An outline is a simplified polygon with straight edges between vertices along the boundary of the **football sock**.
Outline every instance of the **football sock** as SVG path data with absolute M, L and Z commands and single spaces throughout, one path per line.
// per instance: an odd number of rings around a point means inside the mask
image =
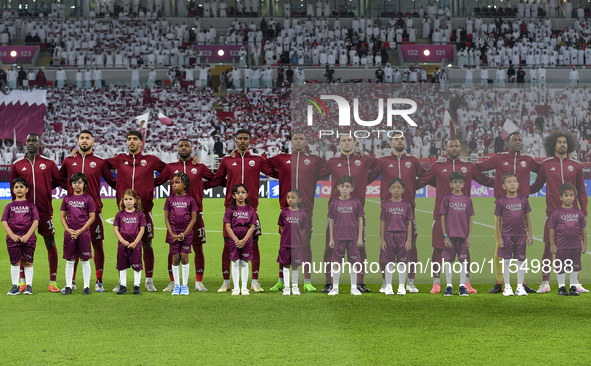
M 441 264 L 443 257 L 443 249 L 433 248 L 432 258 L 432 262 L 435 263 Z M 433 273 L 434 279 L 439 279 L 440 277 L 441 267 L 439 270 Z M 438 282 L 433 282 L 436 283 L 440 283 Z
M 525 269 L 523 268 L 522 268 L 524 261 L 517 261 L 518 268 L 517 277 L 517 285 L 523 285 L 524 277 L 525 273 Z
M 19 268 L 20 282 L 23 283 L 25 283 L 26 279 L 25 278 L 24 269 L 24 265 L 20 263 Z
M 260 254 L 258 240 L 253 240 L 253 255 L 251 273 L 252 271 L 252 280 L 258 280 L 259 273 L 260 269 Z M 248 268 L 248 263 L 245 262 L 247 266 Z
M 19 285 L 20 266 L 18 265 L 11 265 L 11 276 L 12 284 L 15 285 Z
M 398 269 L 399 277 L 399 287 L 404 287 L 405 283 L 406 283 L 406 269 L 404 265 L 404 263 L 399 263 Z
M 94 256 L 93 256 L 95 267 L 95 273 L 97 281 L 98 281 L 102 282 L 102 278 L 104 265 L 104 254 L 103 241 L 98 241 L 100 242 L 93 242 L 92 244 L 94 251 Z
M 545 259 L 549 260 L 551 264 L 552 262 L 553 256 L 550 250 L 550 246 L 545 244 L 544 251 L 542 259 L 542 264 Z M 543 281 L 545 282 L 549 282 L 550 278 L 550 272 L 544 273 L 543 271 Z
M 72 288 L 73 275 L 75 263 L 75 261 L 67 261 L 66 264 L 66 271 L 65 269 L 66 275 L 66 287 Z
M 172 265 L 173 280 L 176 287 L 178 284 L 180 287 L 180 278 L 179 280 L 180 275 L 179 271 L 179 266 Z
M 228 279 L 224 279 L 223 282 L 225 285 L 230 285 L 230 280 Z
M 91 269 L 90 261 L 88 260 L 84 260 L 86 261 L 82 261 L 83 279 L 84 288 L 88 288 L 90 287 Z
M 75 261 L 74 267 L 73 278 L 73 284 L 77 283 L 76 282 L 77 268 L 78 268 L 79 260 L 78 256 Z
M 358 283 L 364 283 L 364 279 L 365 273 L 363 268 L 362 263 L 366 262 L 367 258 L 367 255 L 365 246 L 358 248 L 359 249 L 360 259 L 360 264 L 361 268 L 357 268 L 356 272 L 357 276 L 357 281 L 355 282 L 355 286 Z
M 127 285 L 127 269 L 124 269 L 119 271 L 119 275 L 120 279 L 119 280 L 120 286 L 122 286 L 126 287 Z
M 464 264 L 464 262 L 461 263 L 463 264 L 466 275 L 466 279 L 465 283 L 470 283 L 469 279 L 470 273 L 470 262 L 471 264 L 470 253 L 469 248 L 467 248 L 467 257 Z
M 467 276 L 467 263 L 462 263 L 460 274 L 460 286 L 465 286 L 465 285 L 467 282 L 468 277 Z
M 291 270 L 292 276 L 292 286 L 298 286 L 299 275 L 298 268 L 292 268 L 292 272 Z
M 559 273 L 558 275 L 557 273 L 557 278 L 559 287 L 565 287 L 566 279 L 566 274 L 564 273 Z
M 409 250 L 408 255 L 408 262 L 411 263 L 417 263 L 418 261 L 418 255 L 416 245 Z M 415 281 L 414 280 L 416 272 L 416 267 L 412 266 L 415 268 L 409 269 L 407 265 L 408 278 L 409 280 L 409 285 L 411 284 L 411 280 Z
M 146 279 L 150 278 L 150 280 L 153 276 L 154 268 L 154 251 L 152 246 L 151 245 L 147 246 L 142 246 L 143 251 L 144 250 L 143 254 L 144 266 L 146 270 Z
M 303 269 L 305 281 L 303 282 L 307 283 L 306 280 L 310 281 L 311 277 L 312 255 L 311 247 L 308 245 L 302 247 L 302 262 L 304 263 L 308 263 L 311 265 L 307 266 L 303 266 L 302 270 Z
M 578 271 L 574 271 L 569 274 L 570 284 L 571 286 L 575 286 L 579 284 L 578 280 L 578 276 L 579 272 Z M 26 272 L 26 267 L 25 270 Z M 27 278 L 28 280 L 28 277 Z
M 332 280 L 333 286 L 337 286 L 338 288 L 340 276 L 341 272 L 340 271 L 336 271 L 333 265 L 332 271 L 331 269 Z
M 246 261 L 239 260 L 239 261 L 241 272 L 242 277 L 241 286 L 242 289 L 247 289 L 248 274 L 249 266 L 248 262 Z
M 446 276 L 447 286 L 450 287 L 452 286 L 452 268 L 451 263 L 446 262 L 444 266 L 444 268 Z
M 224 282 L 228 281 L 227 282 L 229 285 L 230 275 L 230 269 L 231 265 L 230 264 L 231 262 L 230 257 L 229 246 L 229 242 L 225 240 L 224 241 L 224 245 L 222 253 L 222 270 Z
M 195 251 L 194 262 L 196 274 L 196 281 L 198 282 L 202 282 L 204 274 L 204 270 L 205 262 L 203 250 L 203 245 L 193 245 L 194 253 Z
M 409 273 L 408 284 L 409 286 L 413 286 L 414 284 L 414 278 L 410 278 L 410 274 Z
M 168 258 L 168 270 L 170 281 L 174 282 L 174 278 L 172 270 L 172 257 L 173 257 L 171 253 L 169 251 Z
M 359 278 L 359 269 L 355 267 L 359 267 L 355 265 L 357 263 L 352 263 L 350 271 L 350 278 L 351 286 L 352 288 L 356 288 Z
M 44 238 L 47 250 L 48 250 L 48 258 L 50 274 L 50 282 L 56 282 L 58 265 L 58 260 L 59 260 L 58 256 L 57 247 L 56 247 L 54 238 L 55 237 L 52 236 Z
M 393 266 L 390 264 L 389 264 L 385 266 L 384 274 L 385 278 L 385 282 L 386 286 L 390 286 L 392 285 L 393 271 Z
M 504 270 L 502 274 L 503 276 L 503 281 L 505 285 L 506 286 L 510 286 L 510 266 L 509 268 L 510 263 L 510 259 L 502 259 L 504 266 Z
M 283 267 L 280 263 L 279 266 L 279 281 L 281 282 L 287 282 L 283 280 L 285 279 L 284 278 Z M 288 284 L 290 282 L 288 281 L 287 281 Z
M 255 285 L 253 284 L 258 284 L 258 279 L 252 279 L 252 284 Z M 246 261 L 242 261 L 246 263 L 247 263 L 246 265 L 248 266 L 248 263 Z
M 239 289 L 240 287 L 239 283 L 240 277 L 240 267 L 239 260 L 233 260 L 235 261 L 231 261 L 231 265 L 232 279 L 234 285 L 234 289 Z M 226 281 L 225 279 L 224 282 Z
M 328 246 L 328 239 L 327 239 L 324 253 L 324 257 L 323 270 L 325 270 L 325 275 L 326 283 L 331 283 L 333 276 L 332 277 L 332 272 L 331 265 L 332 267 L 331 258 L 333 253 L 333 249 Z M 326 270 L 328 268 L 331 270 Z
M 187 286 L 190 272 L 190 265 L 188 264 L 183 264 L 182 267 L 182 284 L 185 286 Z
M 134 286 L 139 286 L 141 282 L 142 271 L 140 270 L 138 271 L 134 271 Z
M 25 267 L 24 272 L 25 272 L 26 280 L 26 285 L 28 285 L 32 286 L 33 276 L 34 271 L 32 266 L 28 267 Z M 18 281 L 18 276 L 17 279 Z
M 283 277 L 285 282 L 289 287 L 290 279 L 290 268 L 286 267 L 284 267 L 283 270 Z

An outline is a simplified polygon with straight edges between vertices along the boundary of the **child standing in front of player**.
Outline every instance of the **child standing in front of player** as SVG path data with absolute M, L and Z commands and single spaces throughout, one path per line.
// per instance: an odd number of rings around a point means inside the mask
M 70 179 L 70 183 L 74 192 L 63 199 L 61 210 L 61 221 L 65 229 L 64 236 L 64 241 L 63 258 L 67 260 L 66 267 L 66 286 L 63 292 L 64 295 L 69 295 L 72 291 L 73 276 L 76 258 L 80 259 L 83 271 L 83 280 L 84 284 L 83 295 L 91 295 L 90 287 L 91 268 L 89 260 L 92 258 L 91 241 L 91 236 L 88 229 L 95 219 L 95 213 L 96 209 L 93 198 L 85 192 L 88 182 L 86 175 L 82 173 L 74 173 Z
M 120 211 L 117 213 L 113 223 L 114 227 L 114 233 L 118 240 L 117 263 L 116 267 L 119 272 L 119 287 L 117 293 L 119 295 L 126 294 L 127 288 L 127 268 L 131 267 L 134 271 L 134 281 L 133 294 L 140 294 L 140 288 L 141 276 L 143 268 L 142 257 L 142 246 L 141 241 L 147 224 L 145 216 L 142 210 L 141 199 L 133 189 L 127 189 L 124 193 L 122 199 L 119 204 Z
M 358 199 L 350 197 L 354 187 L 354 181 L 352 177 L 348 175 L 343 175 L 337 182 L 337 188 L 340 194 L 339 198 L 331 202 L 328 209 L 329 229 L 330 240 L 329 241 L 329 246 L 334 249 L 331 259 L 332 267 L 331 272 L 333 279 L 333 289 L 327 294 L 333 296 L 339 294 L 339 281 L 342 267 L 344 267 L 344 260 L 345 250 L 347 253 L 350 271 L 351 289 L 351 295 L 361 295 L 361 293 L 357 288 L 357 273 L 361 271 L 361 262 L 358 248 L 363 247 L 363 234 L 361 229 L 363 225 L 364 210 L 361 203 Z
M 191 251 L 193 235 L 193 227 L 196 222 L 198 207 L 195 199 L 186 193 L 190 183 L 188 175 L 182 172 L 174 174 L 171 180 L 171 186 L 174 193 L 167 198 L 164 207 L 165 212 L 164 216 L 167 229 L 167 236 L 166 241 L 169 245 L 170 251 L 172 258 L 172 270 L 174 281 L 174 287 L 170 295 L 189 295 L 188 282 L 190 269 L 189 260 L 189 255 Z M 182 286 L 179 280 L 180 275 L 179 266 L 182 262 Z
M 25 295 L 32 295 L 33 265 L 34 252 L 36 247 L 36 236 L 34 232 L 37 228 L 39 223 L 39 214 L 35 205 L 31 202 L 27 201 L 26 196 L 29 188 L 29 184 L 27 180 L 19 177 L 13 180 L 12 184 L 15 200 L 9 203 L 5 208 L 1 219 L 3 227 L 7 234 L 6 239 L 11 267 L 11 271 L 12 287 L 6 295 L 20 295 L 20 290 L 19 283 L 20 265 L 24 264 L 24 269 L 26 285 L 24 292 Z
M 503 292 L 503 296 L 512 296 L 514 295 L 510 282 L 510 277 L 511 259 L 516 260 L 517 270 L 517 282 L 516 295 L 521 296 L 528 296 L 523 284 L 525 269 L 523 265 L 526 260 L 526 244 L 531 247 L 533 241 L 530 215 L 531 209 L 527 198 L 518 194 L 519 184 L 516 174 L 510 172 L 503 175 L 502 180 L 502 187 L 506 192 L 506 196 L 502 197 L 497 200 L 495 212 L 498 242 L 498 256 L 503 259 L 503 279 L 505 284 L 505 288 Z
M 557 278 L 559 287 L 558 294 L 565 296 L 578 296 L 579 292 L 577 288 L 579 271 L 582 269 L 581 264 L 581 253 L 587 252 L 587 245 L 586 222 L 585 217 L 582 211 L 573 205 L 576 195 L 576 188 L 572 183 L 566 182 L 559 187 L 560 198 L 562 202 L 562 206 L 554 210 L 549 220 L 549 231 L 551 248 L 551 252 L 556 255 L 555 262 L 558 261 Z M 570 289 L 567 291 L 565 284 L 566 282 L 566 268 L 573 269 L 570 273 Z
M 412 247 L 412 223 L 414 219 L 414 214 L 410 203 L 402 200 L 401 196 L 404 191 L 405 187 L 404 181 L 400 178 L 393 178 L 389 184 L 389 191 L 392 196 L 391 200 L 384 203 L 381 208 L 380 223 L 381 248 L 380 255 L 380 263 L 386 263 L 385 274 L 386 284 L 385 295 L 394 295 L 392 284 L 392 278 L 394 270 L 394 263 L 397 263 L 397 270 L 399 274 L 399 285 L 397 295 L 405 295 L 407 253 Z
M 290 206 L 282 210 L 279 217 L 278 222 L 281 238 L 277 262 L 282 266 L 283 270 L 284 281 L 287 285 L 283 291 L 283 295 L 300 295 L 298 284 L 298 269 L 301 264 L 301 254 L 303 238 L 303 230 L 306 226 L 306 214 L 301 208 L 301 192 L 296 189 L 290 189 L 287 194 L 287 202 Z M 292 286 L 291 293 L 289 288 L 290 274 L 290 264 L 292 273 Z
M 452 192 L 443 197 L 440 210 L 442 229 L 445 247 L 444 248 L 444 257 L 447 286 L 443 296 L 453 296 L 452 277 L 452 264 L 455 260 L 457 255 L 458 260 L 461 264 L 459 293 L 461 297 L 470 295 L 465 287 L 466 281 L 468 250 L 470 246 L 470 239 L 472 227 L 472 218 L 474 212 L 471 198 L 463 194 L 462 190 L 465 182 L 465 176 L 460 172 L 452 172 L 449 176 Z
M 248 190 L 245 184 L 239 183 L 232 188 L 232 202 L 225 212 L 223 221 L 227 232 L 229 236 L 229 243 L 232 277 L 234 288 L 231 295 L 249 295 L 249 290 L 247 289 L 248 273 L 248 262 L 253 259 L 253 254 L 252 237 L 257 219 L 255 210 L 249 205 L 248 196 Z M 242 276 L 242 284 L 241 288 L 239 287 L 240 275 Z

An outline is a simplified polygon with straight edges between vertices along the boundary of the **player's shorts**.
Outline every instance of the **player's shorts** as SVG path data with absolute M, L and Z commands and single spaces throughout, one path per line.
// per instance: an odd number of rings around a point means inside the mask
M 167 241 L 169 245 L 169 254 L 174 255 L 176 255 L 182 253 L 190 254 L 191 253 L 192 243 L 193 239 L 191 234 L 190 236 L 186 237 L 183 241 Z
M 293 267 L 297 267 L 301 266 L 302 260 L 302 251 L 301 247 L 280 247 L 278 255 L 277 262 L 282 265 L 290 265 Z
M 450 237 L 451 242 L 452 244 L 452 248 L 444 247 L 443 259 L 447 262 L 454 262 L 457 256 L 459 262 L 463 262 L 468 260 L 468 249 L 466 246 L 466 238 Z
M 196 222 L 194 226 L 193 227 L 192 244 L 193 246 L 205 244 L 206 242 L 206 238 L 205 227 L 203 219 L 203 212 L 198 212 Z
M 336 262 L 341 263 L 345 255 L 345 251 L 347 252 L 348 262 L 353 263 L 361 263 L 361 258 L 359 253 L 359 249 L 356 244 L 355 240 L 343 241 L 335 240 L 335 243 L 331 259 L 331 262 Z
M 47 237 L 55 235 L 55 230 L 54 225 L 53 218 L 51 214 L 44 214 L 42 215 L 40 214 L 39 224 L 38 229 L 38 233 L 43 237 Z
M 547 215 L 544 223 L 544 227 L 543 242 L 548 244 L 550 243 L 549 226 L 548 228 L 549 223 L 549 219 L 550 217 L 551 216 Z
M 555 259 L 556 260 L 560 261 L 562 266 L 561 270 L 556 272 L 560 274 L 565 273 L 565 268 L 567 265 L 566 260 L 572 260 L 572 271 L 578 272 L 582 269 L 581 260 L 581 248 L 573 249 L 562 249 L 558 248 Z M 571 268 L 568 269 L 571 271 Z
M 238 260 L 249 261 L 253 260 L 253 242 L 252 237 L 245 243 L 244 248 L 238 249 L 235 242 L 231 239 L 226 242 L 228 246 L 230 254 L 230 260 L 233 261 Z
M 90 226 L 89 229 L 91 235 L 91 239 L 92 243 L 102 241 L 104 240 L 104 232 L 103 217 L 101 212 L 97 211 L 95 216 L 95 220 L 93 222 Z
M 91 241 L 91 237 L 90 232 L 87 230 L 80 234 L 77 239 L 72 239 L 69 233 L 65 232 L 64 235 L 63 258 L 70 261 L 74 261 L 78 258 L 82 260 L 87 260 L 92 258 Z
M 330 247 L 328 245 L 330 241 L 330 234 L 329 227 L 330 219 L 327 219 L 326 230 L 326 237 L 325 246 L 326 248 Z M 362 238 L 364 244 L 366 240 L 366 224 L 365 217 L 366 216 L 362 217 L 362 218 L 363 227 Z M 336 243 L 335 246 L 336 248 Z
M 526 236 L 502 236 L 504 244 L 504 248 L 498 248 L 497 256 L 504 259 L 511 259 L 513 258 L 519 261 L 526 261 Z
M 258 212 L 256 213 L 257 217 L 253 234 L 252 236 L 253 240 L 257 237 L 262 235 L 262 234 Z M 223 237 L 226 238 L 230 238 L 226 230 L 225 223 L 223 223 Z
M 405 246 L 407 239 L 407 232 L 386 232 L 385 235 L 386 246 L 386 250 L 380 250 L 380 263 L 406 263 L 408 260 L 408 253 L 405 248 Z
M 117 264 L 116 266 L 117 270 L 122 270 L 126 269 L 130 267 L 135 271 L 140 271 L 143 269 L 142 256 L 142 245 L 141 240 L 134 249 L 130 249 L 125 247 L 120 243 L 118 244 L 117 259 Z
M 433 221 L 432 232 L 432 246 L 433 248 L 442 249 L 445 247 L 443 239 L 443 233 L 441 223 L 441 217 L 439 217 Z
M 15 242 L 7 236 L 7 246 L 10 262 L 13 265 L 17 265 L 23 260 L 26 262 L 33 263 L 35 249 L 36 247 L 36 236 L 33 234 L 26 243 L 19 243 Z
M 154 224 L 153 217 L 151 212 L 144 212 L 145 217 L 146 221 L 146 228 L 144 232 L 144 234 L 141 240 L 144 241 L 150 240 L 155 237 L 154 236 Z

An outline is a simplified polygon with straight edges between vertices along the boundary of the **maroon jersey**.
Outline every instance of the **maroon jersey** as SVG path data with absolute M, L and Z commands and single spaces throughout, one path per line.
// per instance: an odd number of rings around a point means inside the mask
M 93 198 L 89 195 L 85 193 L 79 196 L 73 195 L 75 194 L 68 195 L 62 200 L 61 211 L 65 211 L 67 214 L 66 223 L 70 229 L 78 230 L 82 228 L 88 220 L 90 213 L 94 213 L 96 209 Z
M 555 209 L 550 217 L 548 227 L 552 229 L 556 230 L 556 238 L 555 243 L 558 249 L 580 249 L 582 241 L 581 238 L 581 228 L 586 227 L 585 218 L 582 211 L 574 206 L 570 208 L 558 207 Z
M 377 159 L 368 155 L 360 157 L 354 154 L 346 155 L 342 154 L 341 156 L 330 158 L 324 165 L 320 173 L 320 178 L 331 176 L 332 185 L 329 203 L 339 198 L 340 194 L 337 188 L 337 182 L 341 176 L 348 175 L 354 179 L 354 184 L 355 188 L 350 196 L 359 200 L 364 207 L 365 202 L 366 186 L 374 180 L 369 178 L 368 174 L 375 166 Z
M 394 178 L 401 178 L 405 184 L 405 189 L 401 197 L 405 201 L 409 202 L 413 208 L 416 207 L 415 198 L 416 190 L 422 188 L 418 184 L 419 180 L 417 178 L 421 178 L 426 171 L 422 166 L 418 159 L 407 154 L 403 153 L 400 159 L 395 155 L 385 156 L 378 159 L 370 175 L 370 180 L 376 179 L 381 173 L 381 180 L 380 199 L 382 204 L 392 199 L 389 190 L 389 183 Z
M 147 222 L 144 213 L 140 211 L 135 210 L 131 212 L 127 212 L 126 210 L 122 210 L 117 213 L 113 223 L 114 226 L 119 228 L 119 233 L 121 234 L 122 238 L 131 243 L 135 241 L 139 234 L 141 227 L 146 227 Z
M 294 152 L 290 154 L 280 154 L 268 159 L 269 164 L 278 171 L 280 208 L 284 209 L 288 207 L 287 198 L 287 192 L 293 188 L 300 190 L 302 194 L 302 206 L 305 211 L 313 210 L 314 201 L 317 183 L 320 172 L 326 161 L 326 160 L 318 156 L 309 154 L 302 152 Z
M 240 239 L 243 239 L 251 225 L 255 225 L 257 220 L 257 216 L 255 211 L 252 207 L 248 205 L 242 206 L 236 206 L 236 209 L 234 211 L 229 205 L 226 209 L 223 220 L 224 224 L 229 223 L 235 235 Z
M 191 220 L 192 212 L 198 212 L 198 207 L 194 198 L 187 194 L 183 196 L 179 196 L 173 193 L 166 200 L 164 207 L 164 211 L 168 211 L 170 214 L 169 219 L 172 230 L 176 233 L 179 234 L 185 231 Z
M 204 164 L 193 164 L 192 161 L 184 161 L 181 159 L 175 163 L 168 163 L 161 174 L 156 177 L 154 185 L 159 186 L 172 179 L 175 173 L 183 172 L 189 176 L 190 184 L 186 193 L 195 199 L 199 212 L 203 212 L 203 207 L 202 203 L 203 199 L 203 190 L 214 186 L 211 182 L 215 174 Z
M 440 215 L 446 215 L 446 230 L 449 237 L 460 238 L 466 239 L 469 235 L 470 221 L 470 217 L 474 215 L 474 212 L 471 198 L 463 194 L 461 195 L 457 195 L 450 193 L 442 198 L 440 212 L 439 210 Z
M 510 151 L 496 154 L 492 156 L 487 160 L 481 163 L 476 164 L 477 169 L 481 172 L 489 171 L 495 169 L 494 195 L 497 200 L 506 195 L 502 187 L 502 178 L 504 174 L 510 172 L 516 174 L 519 184 L 518 194 L 525 197 L 529 197 L 530 191 L 530 172 L 538 173 L 540 165 L 530 156 L 524 155 Z
M 116 196 L 117 202 L 121 201 L 124 191 L 128 189 L 134 189 L 141 199 L 141 202 L 145 212 L 151 212 L 153 207 L 154 185 L 154 171 L 162 172 L 166 165 L 157 157 L 153 155 L 146 155 L 139 153 L 135 155 L 121 153 L 112 158 L 106 159 L 110 169 L 117 169 L 116 190 Z
M 460 159 L 453 160 L 446 158 L 442 158 L 432 164 L 428 170 L 419 181 L 418 186 L 422 187 L 426 185 L 430 185 L 436 187 L 436 197 L 434 213 L 434 220 L 441 216 L 440 211 L 441 204 L 443 197 L 452 192 L 452 189 L 449 184 L 449 176 L 451 172 L 458 171 L 464 174 L 465 179 L 465 183 L 462 191 L 466 196 L 470 197 L 471 193 L 471 183 L 473 179 L 482 185 L 489 187 L 494 187 L 494 180 L 483 175 L 476 167 L 474 163 L 461 161 Z
M 410 203 L 404 200 L 397 202 L 390 200 L 382 204 L 380 217 L 380 221 L 385 221 L 386 223 L 385 232 L 407 232 L 408 228 L 408 221 L 411 221 L 415 219 L 414 215 L 414 211 Z
M 6 206 L 2 215 L 1 221 L 6 221 L 8 225 L 15 235 L 22 236 L 26 234 L 35 220 L 39 221 L 39 214 L 37 209 L 33 203 L 29 201 L 12 201 Z M 33 234 L 32 237 L 36 235 Z
M 297 248 L 301 247 L 303 242 L 302 231 L 306 226 L 306 215 L 304 210 L 300 209 L 296 211 L 292 211 L 289 207 L 281 210 L 278 221 L 278 225 L 283 227 L 281 234 L 280 247 L 290 248 L 292 247 Z
M 27 200 L 31 201 L 36 205 L 40 215 L 52 215 L 53 211 L 52 204 L 52 189 L 65 185 L 66 180 L 59 171 L 55 162 L 41 155 L 38 155 L 31 161 L 25 157 L 16 160 L 12 165 L 10 173 L 11 191 L 12 189 L 12 181 L 19 176 L 25 179 L 29 182 L 29 190 L 26 196 Z M 14 192 L 11 198 L 15 199 Z
M 97 211 L 101 212 L 103 205 L 100 195 L 101 184 L 101 176 L 109 186 L 116 189 L 116 182 L 112 174 L 106 161 L 92 153 L 84 155 L 79 154 L 75 157 L 68 157 L 64 159 L 60 171 L 64 177 L 68 180 L 66 184 L 63 188 L 67 190 L 68 194 L 73 194 L 73 190 L 69 181 L 72 175 L 76 173 L 82 173 L 86 175 L 88 180 L 88 185 L 85 192 L 93 198 Z
M 496 203 L 495 216 L 499 216 L 502 217 L 502 236 L 526 236 L 525 215 L 532 211 L 527 198 L 519 194 L 516 197 L 510 198 L 506 196 L 497 199 Z
M 335 241 L 348 241 L 350 240 L 357 241 L 359 229 L 358 224 L 358 218 L 365 216 L 363 207 L 360 201 L 355 198 L 351 197 L 345 201 L 338 198 L 329 204 L 328 213 L 328 219 L 335 219 L 334 238 Z
M 541 163 L 538 175 L 535 181 L 529 189 L 532 194 L 537 192 L 546 184 L 546 212 L 548 216 L 557 208 L 563 206 L 559 194 L 559 187 L 566 182 L 570 182 L 576 187 L 578 199 L 581 210 L 586 217 L 587 215 L 587 204 L 588 200 L 584 180 L 583 172 L 580 163 L 567 157 L 562 159 L 555 156 L 545 160 Z M 578 207 L 576 198 L 573 206 Z
M 237 184 L 241 183 L 245 184 L 249 192 L 248 198 L 251 206 L 255 211 L 258 206 L 258 195 L 260 180 L 260 174 L 261 172 L 271 177 L 278 177 L 277 172 L 271 166 L 263 156 L 251 154 L 249 151 L 244 154 L 237 153 L 235 157 L 225 156 L 221 161 L 212 183 L 214 186 L 221 185 L 227 178 L 226 191 L 225 207 L 230 207 L 232 198 L 232 188 Z

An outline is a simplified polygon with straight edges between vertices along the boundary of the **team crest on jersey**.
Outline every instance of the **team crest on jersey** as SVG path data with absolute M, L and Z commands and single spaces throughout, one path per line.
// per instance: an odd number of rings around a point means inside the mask
M 195 168 L 194 167 L 191 171 L 192 174 L 197 174 L 197 169 Z
M 95 168 L 96 167 L 96 163 L 94 162 L 92 162 L 88 165 L 92 168 Z
M 524 167 L 525 169 L 526 165 L 526 162 L 525 161 L 521 161 L 521 163 L 520 163 L 522 167 Z
M 571 166 L 569 165 L 567 169 L 569 170 L 567 171 L 573 172 L 574 170 L 573 166 Z
M 362 163 L 358 160 L 356 160 L 355 163 L 356 166 L 360 166 L 361 164 Z
M 410 162 L 406 162 L 405 165 L 406 168 L 411 168 L 412 164 Z
M 46 169 L 46 165 L 44 164 L 40 164 L 40 166 L 39 166 L 41 170 L 45 170 Z
M 305 165 L 310 165 L 310 160 L 309 159 L 305 159 L 304 162 Z
M 140 161 L 141 166 L 145 166 L 143 167 L 147 166 L 147 161 L 143 159 Z
M 467 168 L 465 167 L 461 167 L 461 169 L 460 169 L 462 173 L 465 173 L 463 174 L 467 173 Z
M 250 161 L 249 162 L 249 166 L 254 167 L 255 166 L 255 162 L 252 160 Z

